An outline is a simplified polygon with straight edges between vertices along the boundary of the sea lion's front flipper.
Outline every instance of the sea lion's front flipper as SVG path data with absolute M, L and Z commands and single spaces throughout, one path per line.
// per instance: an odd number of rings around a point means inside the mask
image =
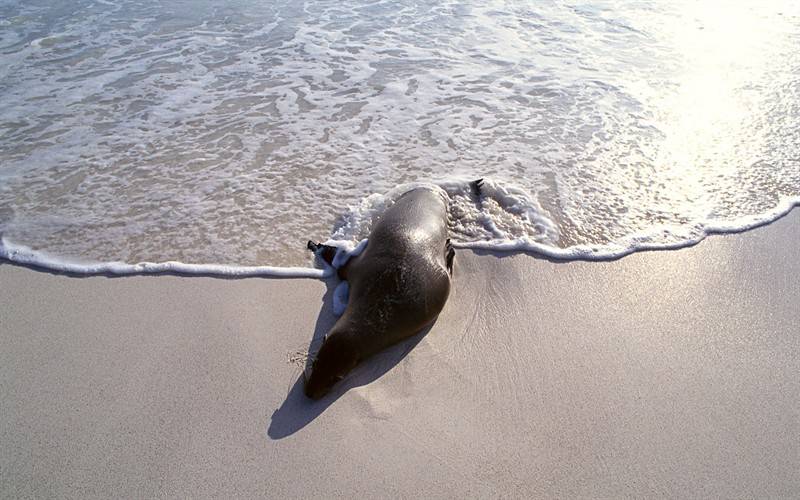
M 470 182 L 470 186 L 473 194 L 476 198 L 480 198 L 482 195 L 482 189 L 484 180 L 485 179 L 481 178 L 474 181 Z
M 451 240 L 448 238 L 446 241 L 446 266 L 448 271 L 452 276 L 453 269 L 453 265 L 455 253 L 453 246 L 452 248 Z
M 481 178 L 474 181 L 470 182 L 470 186 L 473 197 L 474 195 L 476 205 L 479 210 L 483 210 L 483 188 L 484 180 L 485 179 Z

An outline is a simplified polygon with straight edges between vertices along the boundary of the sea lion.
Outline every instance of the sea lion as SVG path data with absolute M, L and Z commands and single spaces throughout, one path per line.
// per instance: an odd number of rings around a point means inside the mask
M 338 269 L 339 277 L 349 282 L 349 299 L 345 311 L 324 339 L 305 382 L 305 394 L 312 399 L 319 399 L 359 363 L 380 351 L 415 334 L 434 321 L 444 306 L 450 290 L 454 251 L 447 236 L 447 197 L 429 188 L 415 188 L 403 194 L 385 212 L 369 234 L 366 250 Z M 336 249 L 309 241 L 308 247 L 327 262 L 332 261 Z

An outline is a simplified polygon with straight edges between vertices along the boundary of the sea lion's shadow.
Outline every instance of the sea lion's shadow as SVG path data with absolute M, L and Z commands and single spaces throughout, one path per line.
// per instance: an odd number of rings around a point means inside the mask
M 330 393 L 317 401 L 309 399 L 304 393 L 304 376 L 302 372 L 293 385 L 282 405 L 273 413 L 267 433 L 270 438 L 277 440 L 292 435 L 312 422 L 337 400 L 350 389 L 366 385 L 376 380 L 391 370 L 417 345 L 433 326 L 435 321 L 417 334 L 373 356 L 360 364 L 342 381 L 334 386 Z M 315 326 L 315 330 L 308 348 L 309 353 L 314 353 L 321 344 L 324 335 L 328 332 L 338 319 L 333 313 L 333 293 L 340 281 L 330 278 L 326 283 L 327 289 L 322 300 L 322 306 Z

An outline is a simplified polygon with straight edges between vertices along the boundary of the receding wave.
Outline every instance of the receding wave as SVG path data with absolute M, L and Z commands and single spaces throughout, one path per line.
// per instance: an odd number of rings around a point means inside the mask
M 593 0 L 578 4 L 520 0 L 462 1 L 236 1 L 177 0 L 166 6 L 157 2 L 76 0 L 68 3 L 0 1 L 0 233 L 10 245 L 66 262 L 168 262 L 237 264 L 251 269 L 310 266 L 305 240 L 331 237 L 346 240 L 369 227 L 368 215 L 399 186 L 436 180 L 454 199 L 450 228 L 462 246 L 533 250 L 562 258 L 620 255 L 634 249 L 680 247 L 720 228 L 742 228 L 773 218 L 800 197 L 800 3 L 791 0 L 733 1 L 719 5 L 685 0 L 633 3 L 616 0 Z M 465 179 L 491 179 L 486 206 L 478 212 L 462 194 Z
M 699 220 L 679 225 L 663 225 L 604 244 L 560 247 L 558 228 L 533 196 L 520 187 L 484 178 L 479 195 L 472 187 L 472 180 L 451 180 L 434 183 L 412 183 L 399 186 L 386 193 L 368 196 L 341 216 L 325 243 L 340 248 L 333 265 L 339 267 L 351 256 L 359 254 L 368 243 L 368 236 L 372 226 L 400 195 L 411 189 L 422 187 L 438 191 L 448 202 L 448 228 L 454 247 L 460 249 L 478 249 L 499 252 L 525 252 L 561 260 L 606 260 L 619 258 L 637 251 L 675 249 L 697 244 L 709 235 L 744 231 L 770 222 L 788 213 L 800 202 L 800 198 L 786 199 L 769 212 L 732 221 Z M 227 264 L 194 264 L 175 261 L 127 263 L 123 262 L 89 262 L 55 256 L 13 243 L 0 235 L 0 257 L 18 263 L 67 273 L 124 275 L 170 273 L 227 277 L 245 277 L 264 276 L 310 278 L 326 278 L 333 275 L 334 270 L 307 253 L 308 266 L 241 266 L 234 262 Z

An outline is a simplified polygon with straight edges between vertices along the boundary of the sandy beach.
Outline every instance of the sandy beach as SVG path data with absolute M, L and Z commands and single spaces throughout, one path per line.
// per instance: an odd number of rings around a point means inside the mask
M 304 398 L 298 379 L 301 369 L 287 361 L 292 352 L 305 350 L 332 325 L 331 296 L 335 283 L 306 279 L 226 279 L 164 275 L 116 278 L 63 276 L 3 263 L 0 270 L 0 496 L 5 498 L 210 497 L 585 497 L 793 497 L 800 491 L 800 260 L 800 212 L 796 211 L 770 225 L 741 234 L 714 236 L 689 249 L 639 253 L 611 262 L 555 262 L 525 254 L 497 255 L 459 251 L 452 294 L 437 322 L 427 333 L 386 352 L 357 369 L 332 395 L 316 403 Z

